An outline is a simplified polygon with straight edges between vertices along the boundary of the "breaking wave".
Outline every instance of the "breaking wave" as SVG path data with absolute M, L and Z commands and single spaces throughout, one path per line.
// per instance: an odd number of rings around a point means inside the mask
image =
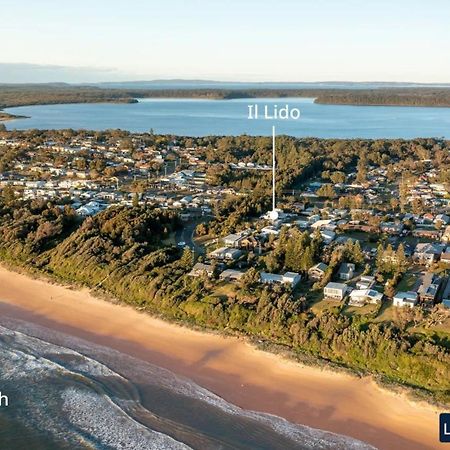
M 53 448 L 120 449 L 126 450 L 163 449 L 302 449 L 363 450 L 375 448 L 366 443 L 344 436 L 291 423 L 277 416 L 244 410 L 226 401 L 189 380 L 177 376 L 169 371 L 105 347 L 25 322 L 2 317 L 0 321 L 0 386 L 11 398 L 11 405 L 7 410 L 8 418 L 26 429 L 36 430 L 55 444 Z

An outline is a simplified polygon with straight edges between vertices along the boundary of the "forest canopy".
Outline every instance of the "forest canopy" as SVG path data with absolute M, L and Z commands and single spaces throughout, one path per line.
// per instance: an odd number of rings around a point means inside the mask
M 143 89 L 105 88 L 97 86 L 81 86 L 59 83 L 55 84 L 0 84 L 0 109 L 9 107 L 44 104 L 85 103 L 111 102 L 118 103 L 134 103 L 140 98 L 195 98 L 218 99 L 253 98 L 283 98 L 292 97 L 315 98 L 315 103 L 328 104 L 379 105 L 419 106 L 437 106 L 441 107 L 450 106 L 450 87 L 397 87 L 370 89 L 333 89 L 327 88 L 281 89 L 222 89 L 218 88 L 202 89 Z

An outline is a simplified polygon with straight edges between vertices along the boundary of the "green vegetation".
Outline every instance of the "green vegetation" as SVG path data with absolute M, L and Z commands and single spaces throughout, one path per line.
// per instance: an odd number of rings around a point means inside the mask
M 397 289 L 410 289 L 415 280 L 410 275 L 410 258 L 404 257 L 412 235 L 404 239 L 380 232 L 380 223 L 394 221 L 405 212 L 421 214 L 430 210 L 426 204 L 408 200 L 409 187 L 430 173 L 434 183 L 450 184 L 450 142 L 440 139 L 388 140 L 350 140 L 279 137 L 277 185 L 279 206 L 293 213 L 309 208 L 310 213 L 324 219 L 339 216 L 338 208 L 346 208 L 344 224 L 336 229 L 339 240 L 325 246 L 319 233 L 301 232 L 295 225 L 281 228 L 279 236 L 249 241 L 249 248 L 232 267 L 248 269 L 242 279 L 232 283 L 205 276 L 187 276 L 197 259 L 190 250 L 182 251 L 174 245 L 174 236 L 181 224 L 174 210 L 144 206 L 138 195 L 147 192 L 147 179 L 133 180 L 134 164 L 116 158 L 125 149 L 132 161 L 145 161 L 153 151 L 164 153 L 167 160 L 177 158 L 187 148 L 207 169 L 207 184 L 216 186 L 221 200 L 212 203 L 214 218 L 198 225 L 197 232 L 206 241 L 250 227 L 259 230 L 268 223 L 258 218 L 270 208 L 271 171 L 241 169 L 232 165 L 240 162 L 271 166 L 271 139 L 266 137 L 178 137 L 113 130 L 98 132 L 67 130 L 4 131 L 0 136 L 21 145 L 0 145 L 0 172 L 6 173 L 6 181 L 17 175 L 33 180 L 58 179 L 53 175 L 16 167 L 53 167 L 86 171 L 92 181 L 118 176 L 122 190 L 126 182 L 131 207 L 115 206 L 82 221 L 68 205 L 68 198 L 53 201 L 22 201 L 23 186 L 7 184 L 0 192 L 0 259 L 47 275 L 64 282 L 86 285 L 153 314 L 192 325 L 249 336 L 264 343 L 283 346 L 304 358 L 317 358 L 361 372 L 376 374 L 386 380 L 424 389 L 437 400 L 450 402 L 450 351 L 447 316 L 437 307 L 429 311 L 394 310 L 387 301 L 358 309 L 322 299 L 322 288 L 329 281 L 334 280 L 342 262 L 355 263 L 357 273 L 374 274 L 388 297 Z M 273 272 L 295 271 L 303 274 L 303 280 L 294 292 L 286 287 L 261 285 L 259 274 L 262 270 Z M 61 146 L 88 138 L 93 151 L 82 149 L 73 154 L 56 151 L 43 144 L 51 140 Z M 328 265 L 322 280 L 305 282 L 308 268 L 320 261 Z M 415 222 L 406 220 L 405 229 L 414 230 Z M 167 184 L 151 190 L 166 193 Z M 371 199 L 365 194 L 369 189 L 376 194 Z M 377 255 L 367 256 L 369 250 L 378 250 Z M 151 153 L 142 153 L 143 144 Z
M 424 389 L 436 399 L 447 403 L 450 397 L 450 355 L 441 338 L 421 333 L 413 333 L 393 322 L 375 322 L 364 316 L 341 313 L 338 308 L 314 312 L 307 309 L 305 299 L 280 286 L 265 287 L 258 283 L 258 272 L 250 268 L 237 289 L 230 289 L 214 280 L 206 277 L 191 277 L 187 275 L 194 262 L 194 254 L 161 243 L 180 225 L 176 215 L 166 210 L 142 206 L 110 208 L 95 216 L 81 221 L 69 207 L 61 209 L 48 202 L 24 202 L 6 194 L 0 201 L 0 256 L 4 261 L 34 269 L 65 282 L 76 283 L 103 290 L 122 301 L 167 318 L 217 330 L 230 330 L 286 347 L 300 354 L 311 355 L 358 371 L 374 373 L 388 380 Z M 318 235 L 312 238 L 299 232 L 285 230 L 279 247 L 276 251 L 274 264 L 303 271 L 310 266 L 318 251 L 320 240 Z M 356 263 L 360 263 L 360 249 L 354 244 L 350 243 L 331 257 L 330 266 L 335 267 L 342 258 L 352 258 Z M 303 254 L 301 259 L 294 258 L 299 251 Z
M 427 211 L 424 205 L 419 202 L 408 203 L 406 199 L 407 189 L 420 176 L 428 170 L 437 170 L 436 183 L 450 184 L 450 142 L 441 139 L 389 140 L 350 140 L 303 138 L 299 139 L 281 135 L 278 140 L 280 151 L 277 160 L 277 198 L 295 209 L 293 190 L 307 187 L 310 181 L 319 179 L 324 183 L 315 193 L 320 197 L 314 204 L 353 209 L 373 208 L 388 214 L 408 211 L 417 214 Z M 179 138 L 180 144 L 187 146 L 198 145 L 197 154 L 209 164 L 207 173 L 210 184 L 237 189 L 243 195 L 230 198 L 216 206 L 215 219 L 199 230 L 200 234 L 227 234 L 246 227 L 250 219 L 258 216 L 270 207 L 271 171 L 233 170 L 228 163 L 250 163 L 271 165 L 271 138 L 246 136 L 228 137 L 209 136 L 200 138 Z M 399 195 L 395 198 L 386 190 L 380 192 L 379 200 L 368 205 L 362 195 L 343 190 L 329 182 L 342 183 L 344 172 L 356 174 L 352 180 L 362 185 L 367 182 L 367 167 L 385 169 L 389 180 L 401 178 Z M 383 215 L 360 216 L 355 210 L 352 219 L 365 221 L 369 227 L 378 227 L 383 220 Z
M 404 88 L 354 89 L 314 89 L 310 88 L 300 89 L 238 89 L 234 90 L 220 89 L 128 89 L 104 88 L 96 86 L 77 86 L 60 83 L 53 84 L 0 84 L 0 109 L 7 107 L 44 104 L 79 103 L 95 103 L 104 102 L 127 103 L 137 102 L 136 98 L 197 98 L 220 99 L 251 98 L 281 98 L 294 97 L 315 98 L 315 103 L 330 104 L 375 105 L 424 106 L 450 106 L 450 88 L 432 88 L 428 87 Z
M 446 107 L 450 106 L 450 88 L 382 88 L 384 89 L 340 90 L 330 91 L 318 96 L 315 103 L 330 104 L 367 105 L 390 106 L 423 106 Z
M 104 90 L 100 88 L 90 87 L 77 87 L 60 83 L 62 84 L 36 84 L 28 85 L 0 84 L 0 109 L 8 107 L 19 106 L 45 104 L 84 103 L 119 102 L 124 103 L 128 103 L 136 101 L 133 95 L 121 90 Z

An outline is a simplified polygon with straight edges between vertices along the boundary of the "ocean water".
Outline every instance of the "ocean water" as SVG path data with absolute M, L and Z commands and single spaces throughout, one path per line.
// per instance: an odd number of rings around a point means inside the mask
M 375 448 L 351 438 L 291 423 L 279 417 L 240 409 L 190 381 L 161 368 L 98 345 L 22 321 L 0 317 L 0 391 L 8 395 L 10 402 L 9 407 L 0 407 L 0 448 L 9 450 L 98 449 L 121 449 L 125 450 L 170 449 L 304 449 L 355 450 Z
M 276 126 L 278 134 L 285 134 L 301 137 L 340 138 L 392 138 L 441 137 L 450 138 L 450 108 L 329 105 L 315 104 L 313 99 L 297 98 L 276 99 L 245 99 L 223 100 L 183 99 L 142 99 L 136 104 L 89 104 L 43 105 L 9 108 L 4 111 L 11 113 L 30 117 L 6 122 L 7 129 L 61 129 L 65 128 L 102 130 L 113 128 L 119 128 L 135 132 L 142 132 L 152 130 L 156 133 L 190 136 L 221 135 L 271 135 L 272 125 Z M 261 110 L 266 104 L 272 110 L 276 104 L 280 108 L 286 105 L 300 109 L 302 117 L 298 120 L 248 120 L 248 105 L 257 103 Z

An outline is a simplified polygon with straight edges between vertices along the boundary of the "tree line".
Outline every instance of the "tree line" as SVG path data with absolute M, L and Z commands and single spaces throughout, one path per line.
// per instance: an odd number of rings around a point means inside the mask
M 283 286 L 263 286 L 258 281 L 258 272 L 251 268 L 241 282 L 226 295 L 216 293 L 217 280 L 205 276 L 193 277 L 188 275 L 196 259 L 188 252 L 183 253 L 167 239 L 180 225 L 176 215 L 169 211 L 148 206 L 114 207 L 84 220 L 78 217 L 70 207 L 60 208 L 49 202 L 35 201 L 31 202 L 1 197 L 0 202 L 0 259 L 43 273 L 62 281 L 80 284 L 103 291 L 126 303 L 163 317 L 217 330 L 230 330 L 287 347 L 300 355 L 308 355 L 363 372 L 374 373 L 389 380 L 424 389 L 440 401 L 450 400 L 450 356 L 448 348 L 441 339 L 410 332 L 407 327 L 400 327 L 394 322 L 377 323 L 364 316 L 348 316 L 336 310 L 318 313 L 308 310 L 302 297 L 295 296 Z M 277 264 L 286 268 L 305 270 L 317 258 L 320 238 L 295 231 L 284 230 L 280 247 L 276 252 Z M 351 258 L 357 263 L 361 256 L 355 244 L 351 243 L 334 251 L 329 262 L 334 269 L 340 260 Z

